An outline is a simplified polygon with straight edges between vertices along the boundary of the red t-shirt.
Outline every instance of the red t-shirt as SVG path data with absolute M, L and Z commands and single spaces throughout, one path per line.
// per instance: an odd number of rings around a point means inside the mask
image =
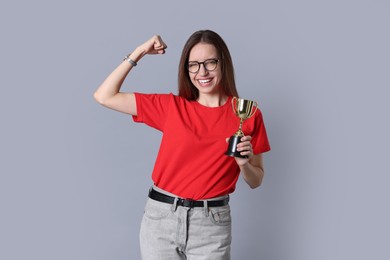
M 137 108 L 137 116 L 133 116 L 134 122 L 142 122 L 162 132 L 162 140 L 152 175 L 153 182 L 158 187 L 183 198 L 198 200 L 211 198 L 228 194 L 234 191 L 240 171 L 235 159 L 224 154 L 228 147 L 225 139 L 235 134 L 238 129 L 240 119 L 233 113 L 230 96 L 226 103 L 219 107 L 206 107 L 195 101 L 189 101 L 181 97 L 170 94 L 145 94 L 135 93 Z M 271 150 L 269 144 L 261 112 L 258 108 L 254 116 L 244 121 L 243 126 L 243 134 L 252 136 L 254 155 Z

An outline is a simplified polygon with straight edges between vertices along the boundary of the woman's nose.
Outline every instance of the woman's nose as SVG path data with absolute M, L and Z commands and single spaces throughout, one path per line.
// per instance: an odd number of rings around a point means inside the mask
M 207 71 L 204 65 L 205 64 L 200 64 L 199 73 L 201 75 L 207 75 L 208 73 L 208 69 Z

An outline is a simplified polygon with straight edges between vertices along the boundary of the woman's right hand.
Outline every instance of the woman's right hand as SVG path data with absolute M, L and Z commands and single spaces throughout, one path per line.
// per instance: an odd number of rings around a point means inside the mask
M 167 46 L 159 35 L 156 35 L 154 36 L 144 43 L 137 48 L 143 55 L 150 54 L 164 54 L 167 47 Z

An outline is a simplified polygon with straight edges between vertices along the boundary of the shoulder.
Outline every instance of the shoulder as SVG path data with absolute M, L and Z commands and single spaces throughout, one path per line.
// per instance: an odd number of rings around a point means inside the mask
M 153 105 L 167 108 L 170 107 L 176 107 L 177 109 L 181 109 L 190 107 L 194 106 L 194 102 L 188 100 L 183 97 L 176 95 L 172 93 L 147 93 L 149 94 L 136 92 L 134 94 L 138 103 L 141 104 L 149 105 Z

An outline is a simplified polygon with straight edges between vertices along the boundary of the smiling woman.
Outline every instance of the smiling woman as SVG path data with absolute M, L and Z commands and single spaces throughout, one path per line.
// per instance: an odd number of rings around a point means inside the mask
M 164 133 L 152 175 L 153 182 L 146 205 L 140 233 L 141 253 L 143 259 L 188 259 L 203 256 L 209 259 L 230 259 L 231 235 L 231 225 L 229 195 L 234 192 L 236 183 L 240 173 L 251 188 L 257 188 L 261 183 L 264 175 L 262 153 L 271 150 L 260 110 L 245 124 L 247 136 L 242 137 L 241 142 L 237 144 L 237 151 L 246 158 L 232 157 L 224 155 L 227 146 L 226 139 L 236 131 L 238 120 L 231 108 L 232 98 L 238 96 L 235 84 L 232 60 L 226 44 L 218 34 L 208 29 L 193 33 L 184 46 L 180 61 L 178 81 L 179 94 L 144 94 L 136 92 L 130 93 L 119 92 L 122 84 L 128 74 L 145 54 L 164 54 L 167 46 L 159 35 L 154 36 L 125 57 L 124 61 L 108 76 L 95 93 L 95 99 L 106 107 L 132 115 L 134 121 L 144 123 Z
M 214 106 L 220 106 L 225 103 L 227 99 L 222 96 L 227 96 L 224 90 L 220 88 L 220 82 L 222 77 L 222 73 L 221 69 L 218 65 L 218 61 L 217 57 L 219 56 L 217 49 L 211 44 L 205 43 L 197 43 L 192 49 L 190 53 L 188 65 L 189 74 L 191 81 L 193 85 L 197 89 L 198 95 L 197 101 L 203 105 Z M 214 96 L 216 96 L 214 100 L 219 100 L 219 102 L 213 104 L 207 102 Z
M 234 72 L 234 68 L 229 50 L 226 44 L 218 34 L 209 30 L 197 31 L 187 41 L 183 49 L 179 67 L 179 95 L 189 100 L 198 100 L 200 93 L 196 86 L 196 80 L 200 80 L 206 83 L 209 79 L 207 78 L 208 74 L 215 74 L 219 79 L 220 93 L 229 96 L 238 96 L 238 94 L 235 83 Z

